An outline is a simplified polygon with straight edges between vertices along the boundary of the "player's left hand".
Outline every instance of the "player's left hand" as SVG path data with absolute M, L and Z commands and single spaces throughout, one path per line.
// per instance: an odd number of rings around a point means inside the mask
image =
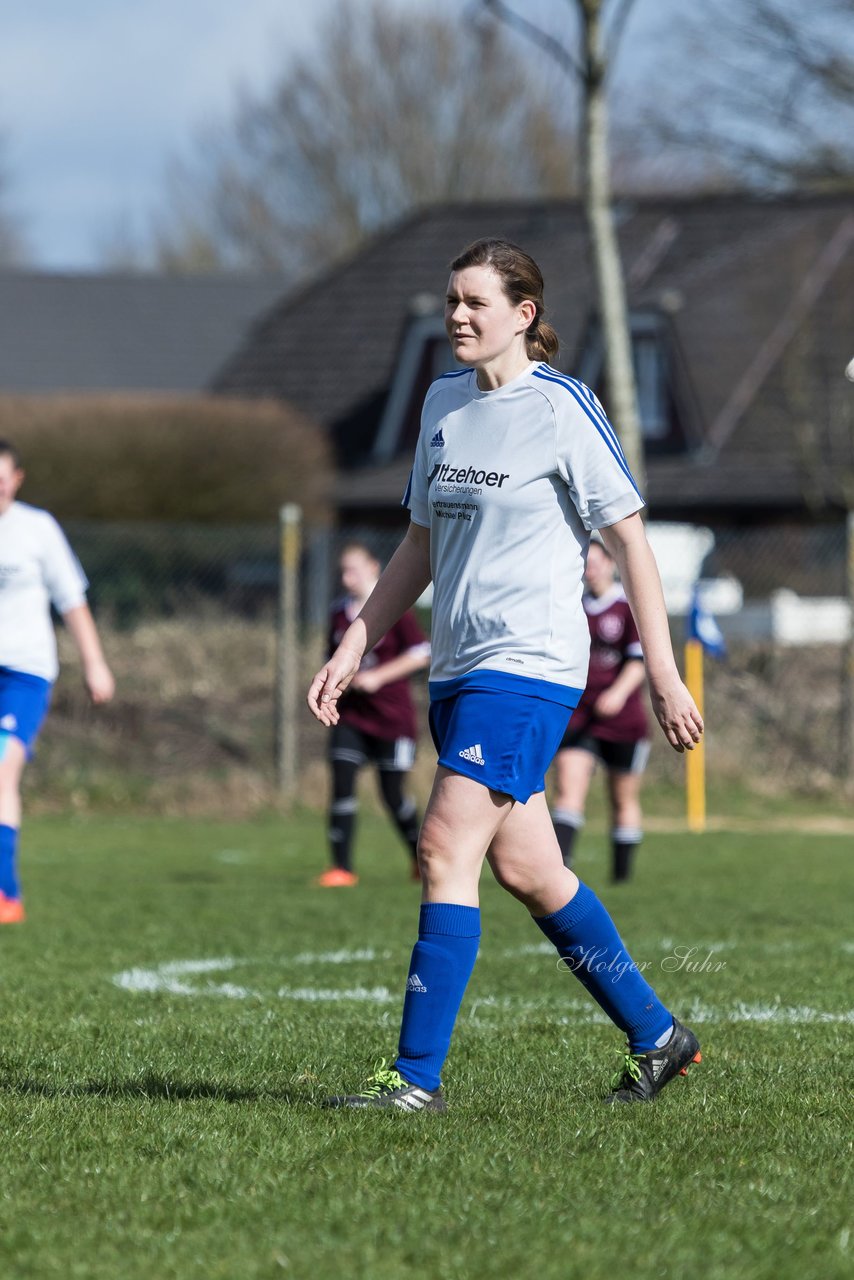
M 650 681 L 650 693 L 654 712 L 670 745 L 677 751 L 693 750 L 704 732 L 703 720 L 690 693 L 678 676 L 671 681 L 664 683 Z
M 328 727 L 334 726 L 339 721 L 338 701 L 350 684 L 359 668 L 362 655 L 352 650 L 339 646 L 327 663 L 315 676 L 310 686 L 307 696 L 308 706 L 315 718 Z
M 105 661 L 101 660 L 91 663 L 85 670 L 84 677 L 91 701 L 96 705 L 100 705 L 110 701 L 113 697 L 115 692 L 115 680 Z

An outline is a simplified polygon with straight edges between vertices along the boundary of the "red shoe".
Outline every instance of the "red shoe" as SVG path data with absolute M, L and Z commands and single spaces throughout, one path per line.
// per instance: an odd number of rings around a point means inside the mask
M 358 883 L 358 876 L 354 873 L 343 868 L 332 867 L 320 875 L 314 883 L 319 887 L 342 887 L 353 886 Z
M 23 922 L 26 918 L 25 913 L 21 899 L 12 899 L 0 894 L 0 925 L 7 924 L 11 924 Z

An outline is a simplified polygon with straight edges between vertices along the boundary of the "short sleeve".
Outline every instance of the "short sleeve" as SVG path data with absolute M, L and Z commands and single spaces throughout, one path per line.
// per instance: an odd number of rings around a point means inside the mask
M 428 492 L 429 482 L 427 463 L 426 434 L 424 428 L 424 411 L 422 411 L 422 427 L 416 447 L 413 466 L 401 505 L 409 509 L 413 522 L 424 527 L 430 527 Z
M 414 653 L 419 655 L 430 656 L 430 644 L 412 611 L 407 611 L 398 621 L 396 628 L 401 653 Z
M 644 505 L 616 434 L 601 405 L 589 388 L 575 380 L 555 405 L 557 457 L 558 470 L 567 484 L 580 518 L 588 531 L 606 527 L 642 509 Z
M 82 568 L 58 523 L 49 513 L 44 513 L 41 534 L 41 559 L 45 585 L 52 603 L 59 613 L 63 614 L 85 602 L 88 583 Z

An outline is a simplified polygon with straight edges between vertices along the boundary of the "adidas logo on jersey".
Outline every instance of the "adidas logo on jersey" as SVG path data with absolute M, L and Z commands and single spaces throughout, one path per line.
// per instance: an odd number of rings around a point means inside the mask
M 434 435 L 430 443 L 430 448 L 445 448 L 445 442 L 441 426 L 438 431 Z
M 468 761 L 481 766 L 485 765 L 485 761 L 482 755 L 482 749 L 480 743 L 476 745 L 462 750 L 458 753 L 460 757 Z
M 427 989 L 416 972 L 408 977 L 406 990 L 409 992 L 426 993 Z

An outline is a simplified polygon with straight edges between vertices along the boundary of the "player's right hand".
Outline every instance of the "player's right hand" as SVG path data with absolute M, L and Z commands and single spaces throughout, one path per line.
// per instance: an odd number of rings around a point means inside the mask
M 307 700 L 310 711 L 320 722 L 329 727 L 338 723 L 339 715 L 337 702 L 346 690 L 359 668 L 361 656 L 353 651 L 339 647 L 327 663 L 315 676 L 308 691 Z

